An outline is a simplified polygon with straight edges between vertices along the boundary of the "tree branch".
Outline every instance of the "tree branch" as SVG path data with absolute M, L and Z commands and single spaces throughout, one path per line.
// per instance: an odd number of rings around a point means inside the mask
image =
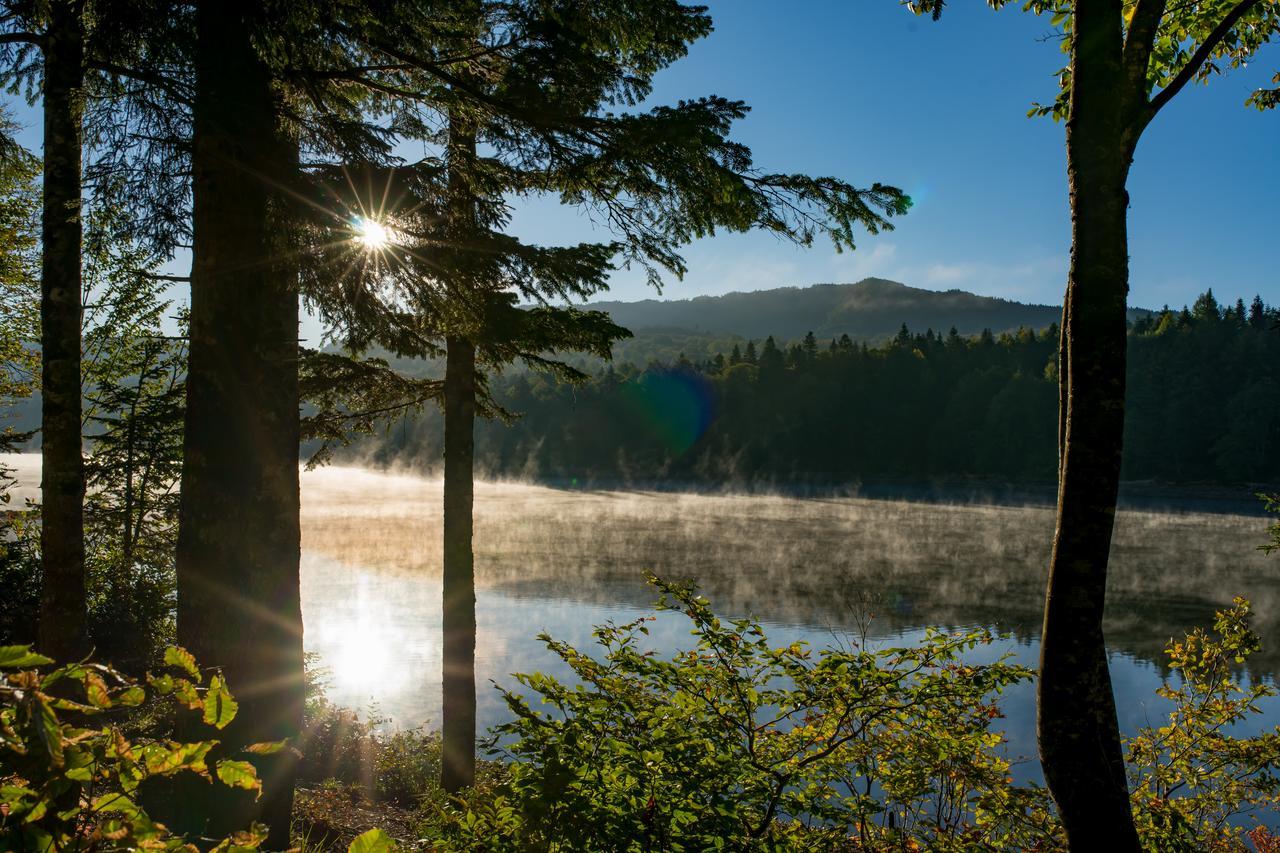
M 1243 16 L 1259 4 L 1262 0 L 1241 0 L 1214 29 L 1195 52 L 1187 63 L 1169 83 L 1150 102 L 1146 116 L 1147 122 L 1164 107 L 1199 71 L 1225 37 Z
M 1149 95 L 1148 74 L 1154 42 L 1167 7 L 1168 0 L 1139 0 L 1126 37 L 1123 52 L 1125 75 L 1129 83 L 1126 106 L 1135 114 L 1146 107 Z
M 101 60 L 91 59 L 85 64 L 91 69 L 115 76 L 133 80 L 159 88 L 180 104 L 190 106 L 192 102 L 189 95 L 179 90 L 169 79 L 138 69 L 125 67 Z

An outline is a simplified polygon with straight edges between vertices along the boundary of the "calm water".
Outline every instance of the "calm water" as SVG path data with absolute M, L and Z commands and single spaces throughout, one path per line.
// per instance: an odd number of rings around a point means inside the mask
M 1034 667 L 1052 519 L 1049 508 L 915 503 L 882 500 L 570 491 L 519 484 L 480 484 L 476 488 L 477 643 L 478 699 L 482 729 L 504 719 L 505 708 L 491 682 L 512 686 L 511 672 L 567 673 L 534 637 L 543 631 L 587 650 L 593 625 L 649 613 L 656 593 L 641 578 L 646 568 L 666 577 L 695 577 L 720 614 L 757 616 L 778 645 L 804 639 L 816 646 L 840 641 L 870 617 L 870 633 L 877 643 L 911 642 L 925 626 L 990 626 L 1010 636 L 980 651 L 980 661 L 1008 653 Z M 387 727 L 433 726 L 439 722 L 441 482 L 355 468 L 333 467 L 303 474 L 303 606 L 307 648 L 328 671 L 330 699 L 386 720 Z M 1266 519 L 1246 515 L 1121 511 L 1113 549 L 1107 632 L 1121 723 L 1125 730 L 1161 721 L 1167 709 L 1156 697 L 1166 640 L 1211 621 L 1213 612 L 1240 594 L 1253 600 L 1264 647 L 1242 678 L 1272 680 L 1280 662 L 1280 555 L 1269 560 L 1254 549 L 1265 537 Z M 1003 699 L 1010 756 L 1034 757 L 1034 690 L 1026 684 Z M 654 647 L 670 651 L 691 644 L 684 617 L 667 613 L 650 626 Z M 12 506 L 38 493 L 39 456 L 0 459 L 17 468 L 20 485 Z M 1272 700 L 1267 713 L 1243 731 L 1280 724 L 1280 703 Z M 1039 776 L 1031 760 L 1016 771 L 1023 779 Z
M 1034 666 L 1052 514 L 1049 509 L 842 499 L 568 491 L 519 484 L 479 484 L 476 491 L 477 639 L 478 700 L 482 728 L 502 720 L 506 709 L 490 682 L 512 686 L 512 671 L 566 672 L 534 637 L 542 631 L 587 649 L 593 625 L 648 613 L 656 594 L 642 581 L 645 568 L 669 577 L 695 577 L 720 613 L 757 616 L 778 644 L 799 639 L 821 646 L 848 635 L 870 614 L 871 635 L 881 642 L 911 641 L 925 625 L 990 626 L 1010 635 L 980 653 L 983 660 L 1008 652 Z M 303 475 L 303 603 L 307 646 L 329 670 L 331 699 L 376 714 L 393 726 L 436 725 L 440 715 L 440 481 L 348 468 L 329 468 Z M 1253 547 L 1264 538 L 1265 519 L 1241 515 L 1122 511 L 1117 524 L 1107 629 L 1122 726 L 1127 730 L 1162 719 L 1166 708 L 1155 696 L 1165 641 L 1210 618 L 1237 593 L 1253 599 L 1266 650 L 1243 677 L 1270 679 L 1280 660 L 1278 557 L 1269 562 Z M 1004 727 L 1012 756 L 1034 756 L 1034 692 L 1029 685 L 1006 695 Z M 688 647 L 688 624 L 677 614 L 664 614 L 651 629 L 658 649 Z M 1274 705 L 1254 728 L 1280 723 L 1280 706 Z M 1022 773 L 1038 773 L 1033 761 Z

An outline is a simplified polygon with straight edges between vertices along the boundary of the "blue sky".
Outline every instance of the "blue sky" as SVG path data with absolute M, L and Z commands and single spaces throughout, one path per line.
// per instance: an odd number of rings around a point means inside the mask
M 837 254 L 825 243 L 804 251 L 764 234 L 722 235 L 688 247 L 689 273 L 683 281 L 670 281 L 662 295 L 673 298 L 879 276 L 930 289 L 957 288 L 1024 301 L 1059 303 L 1065 277 L 1070 239 L 1062 124 L 1024 116 L 1032 101 L 1052 99 L 1063 58 L 1045 20 L 1012 9 L 994 14 L 979 0 L 953 2 L 940 23 L 913 17 L 894 0 L 722 0 L 710 3 L 717 30 L 657 79 L 654 103 L 713 93 L 746 100 L 753 108 L 734 135 L 752 148 L 761 169 L 837 175 L 859 186 L 881 181 L 907 189 L 917 204 L 892 232 L 860 239 L 858 251 Z M 1209 285 L 1222 297 L 1262 295 L 1270 303 L 1280 303 L 1277 249 L 1280 216 L 1280 113 L 1263 114 L 1242 105 L 1247 95 L 1280 68 L 1280 46 L 1270 46 L 1250 68 L 1183 91 L 1149 128 L 1139 148 L 1130 181 L 1131 305 L 1183 305 Z M 522 206 L 512 225 L 522 238 L 553 244 L 593 239 L 589 221 L 551 202 Z M 606 298 L 631 300 L 655 296 L 638 273 L 619 272 Z M 17 117 L 31 126 L 25 141 L 38 145 L 38 114 L 23 107 Z
M 717 30 L 658 78 L 655 102 L 713 93 L 747 100 L 753 109 L 737 132 L 764 169 L 834 174 L 860 186 L 880 180 L 907 189 L 917 202 L 893 232 L 859 241 L 858 251 L 838 255 L 825 244 L 802 251 L 763 234 L 720 236 L 688 248 L 689 276 L 663 290 L 668 298 L 819 282 L 847 282 L 874 275 L 932 289 L 956 288 L 1024 301 L 1060 303 L 1071 241 L 1062 124 L 1026 117 L 1031 102 L 1052 99 L 1063 57 L 1046 21 L 1012 9 L 994 13 L 978 0 L 952 4 L 940 22 L 915 18 L 893 0 L 723 0 L 711 4 Z M 1224 297 L 1260 295 L 1279 303 L 1280 115 L 1244 108 L 1244 98 L 1280 68 L 1280 47 L 1272 46 L 1249 68 L 1183 91 L 1149 128 L 1140 145 L 1130 181 L 1131 304 L 1153 307 L 1188 303 L 1208 286 Z M 515 225 L 522 236 L 553 243 L 581 236 L 582 221 L 552 205 L 535 205 L 517 214 Z M 639 275 L 619 273 L 609 299 L 654 296 Z
M 764 169 L 832 174 L 862 186 L 878 180 L 906 188 L 917 204 L 893 232 L 860 240 L 858 251 L 837 255 L 825 244 L 802 251 L 763 234 L 719 236 L 688 248 L 689 275 L 664 289 L 667 298 L 882 276 L 929 289 L 957 288 L 1027 301 L 1059 303 L 1063 289 L 1070 241 L 1062 124 L 1025 117 L 1031 102 L 1052 99 L 1063 58 L 1045 20 L 1011 9 L 995 14 L 979 0 L 952 3 L 940 23 L 916 18 L 892 0 L 722 0 L 710 3 L 717 31 L 657 79 L 655 101 L 713 93 L 744 99 L 754 108 L 737 132 Z M 1183 91 L 1149 129 L 1139 148 L 1131 179 L 1132 304 L 1152 307 L 1189 302 L 1208 285 L 1223 296 L 1262 294 L 1269 302 L 1280 303 L 1277 244 L 1280 215 L 1280 113 L 1259 113 L 1242 103 L 1280 67 L 1280 47 L 1272 46 L 1250 68 Z M 524 236 L 554 243 L 577 237 L 584 226 L 570 214 L 540 204 L 517 215 L 514 226 Z M 654 295 L 639 275 L 617 274 L 610 298 L 637 299 Z

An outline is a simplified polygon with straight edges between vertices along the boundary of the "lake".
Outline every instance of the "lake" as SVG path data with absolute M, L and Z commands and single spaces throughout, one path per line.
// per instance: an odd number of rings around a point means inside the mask
M 815 646 L 841 642 L 864 629 L 875 644 L 910 644 L 928 627 L 990 627 L 1008 636 L 978 651 L 975 662 L 1009 653 L 1019 662 L 1034 667 L 1053 517 L 1050 507 L 832 497 L 572 490 L 517 483 L 476 484 L 477 649 L 478 699 L 481 729 L 504 720 L 506 709 L 491 681 L 512 687 L 511 673 L 539 671 L 565 677 L 566 669 L 534 637 L 543 631 L 587 651 L 593 625 L 649 614 L 657 594 L 642 579 L 645 569 L 670 578 L 693 577 L 721 615 L 757 617 L 776 646 L 803 639 Z M 302 474 L 302 592 L 306 648 L 327 672 L 329 699 L 382 720 L 386 729 L 438 725 L 440 712 L 440 592 L 441 482 L 437 479 L 348 467 L 329 467 Z M 1121 510 L 1113 546 L 1106 629 L 1120 720 L 1125 731 L 1161 721 L 1168 707 L 1153 693 L 1163 677 L 1164 643 L 1195 625 L 1210 625 L 1214 611 L 1239 594 L 1252 599 L 1264 647 L 1240 677 L 1272 681 L 1280 665 L 1280 562 L 1257 551 L 1269 521 L 1258 514 L 1153 510 Z M 1040 778 L 1034 750 L 1034 687 L 1028 683 L 1002 698 L 1009 755 L 1026 759 L 1014 769 L 1020 780 Z M 667 612 L 650 626 L 653 647 L 667 652 L 691 644 L 685 617 Z M 39 456 L 5 456 L 20 480 L 12 505 L 38 495 Z M 1271 699 L 1266 714 L 1239 730 L 1243 734 L 1280 723 L 1280 703 Z
M 650 611 L 656 594 L 642 579 L 645 569 L 670 578 L 693 577 L 721 615 L 755 615 L 778 646 L 799 639 L 820 647 L 866 628 L 875 643 L 911 643 L 926 626 L 989 626 L 1008 636 L 979 652 L 985 661 L 1006 653 L 1034 667 L 1053 517 L 1050 507 L 754 495 L 583 491 L 514 483 L 479 483 L 476 488 L 477 664 L 480 727 L 503 721 L 506 709 L 491 682 L 512 686 L 511 672 L 567 673 L 534 637 L 543 631 L 587 650 L 595 624 L 627 621 Z M 439 724 L 441 482 L 405 474 L 333 467 L 303 474 L 303 605 L 307 647 L 329 671 L 329 698 L 382 719 L 392 728 Z M 1240 594 L 1253 600 L 1264 648 L 1241 678 L 1271 680 L 1280 661 L 1280 556 L 1269 561 L 1254 547 L 1265 539 L 1267 520 L 1255 514 L 1127 510 L 1117 516 L 1106 629 L 1121 723 L 1126 731 L 1161 721 L 1167 706 L 1153 694 L 1161 681 L 1164 643 L 1193 626 L 1211 624 L 1213 612 Z M 1011 756 L 1034 757 L 1034 689 L 1027 684 L 1002 699 Z M 653 647 L 667 651 L 691 644 L 683 616 L 667 613 L 651 626 Z M 1277 703 L 1247 731 L 1280 723 Z M 1016 775 L 1037 779 L 1039 766 L 1029 760 Z

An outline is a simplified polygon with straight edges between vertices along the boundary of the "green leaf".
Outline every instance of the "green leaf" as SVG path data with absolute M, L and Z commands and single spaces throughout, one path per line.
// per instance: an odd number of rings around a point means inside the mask
M 232 760 L 219 760 L 216 771 L 217 776 L 225 785 L 254 791 L 260 794 L 261 790 L 261 783 L 252 764 L 246 761 Z
M 169 665 L 183 670 L 199 684 L 202 678 L 193 655 L 182 647 L 176 646 L 169 646 L 164 652 L 164 662 Z
M 184 744 L 150 744 L 143 749 L 143 762 L 148 772 L 157 775 L 169 775 L 179 770 L 186 769 L 202 774 L 207 772 L 205 757 L 217 741 L 207 741 Z
M 128 797 L 120 793 L 108 793 L 95 799 L 92 804 L 92 810 L 96 812 L 119 812 L 129 817 L 137 816 L 140 812 L 136 804 Z
M 372 829 L 354 839 L 348 847 L 348 853 L 391 853 L 399 848 L 392 838 L 380 829 Z
M 235 717 L 239 706 L 226 687 L 225 681 L 221 674 L 215 674 L 211 680 L 204 701 L 204 713 L 203 718 L 206 723 L 214 726 L 219 729 L 225 728 Z
M 38 736 L 46 750 L 54 767 L 62 767 L 64 759 L 62 733 L 60 725 L 54 710 L 49 703 L 37 697 L 36 724 Z
M 53 663 L 53 660 L 33 652 L 28 645 L 11 645 L 9 646 L 0 646 L 0 668 L 15 668 L 39 666 Z

